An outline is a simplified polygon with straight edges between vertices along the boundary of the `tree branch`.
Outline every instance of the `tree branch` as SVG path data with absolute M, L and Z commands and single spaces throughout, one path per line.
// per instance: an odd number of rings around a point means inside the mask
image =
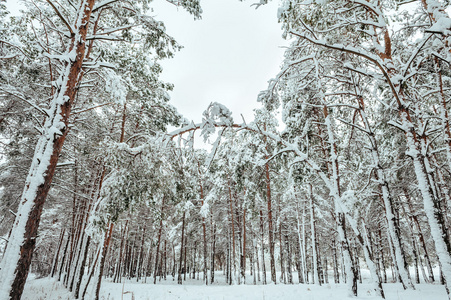
M 45 0 L 49 3 L 56 13 L 61 20 L 66 26 L 69 30 L 72 36 L 74 33 L 71 26 L 70 26 L 68 22 L 58 9 L 51 1 L 52 0 Z

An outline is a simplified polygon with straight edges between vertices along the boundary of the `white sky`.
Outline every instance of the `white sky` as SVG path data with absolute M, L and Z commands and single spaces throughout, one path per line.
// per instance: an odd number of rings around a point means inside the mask
M 203 12 L 202 19 L 195 21 L 191 15 L 168 4 L 163 0 L 157 0 L 155 6 L 156 18 L 165 21 L 167 32 L 185 47 L 173 59 L 164 61 L 162 79 L 174 83 L 175 87 L 171 95 L 172 103 L 187 118 L 196 122 L 201 121 L 202 113 L 207 107 L 209 103 L 215 101 L 226 105 L 233 113 L 234 120 L 241 121 L 241 113 L 249 123 L 253 118 L 253 109 L 259 107 L 257 96 L 260 91 L 267 88 L 267 81 L 277 75 L 283 56 L 282 46 L 288 43 L 281 38 L 280 24 L 277 23 L 277 0 L 256 10 L 251 4 L 258 1 L 251 0 L 243 2 L 236 0 L 205 0 L 201 1 Z
M 196 122 L 200 122 L 204 111 L 210 102 L 216 101 L 226 105 L 233 113 L 233 118 L 240 123 L 242 113 L 248 123 L 253 119 L 253 109 L 261 106 L 257 101 L 257 96 L 260 91 L 266 89 L 268 80 L 277 74 L 283 57 L 283 50 L 282 46 L 288 43 L 281 38 L 280 24 L 277 23 L 277 11 L 278 1 L 274 0 L 256 10 L 251 4 L 258 0 L 250 0 L 242 2 L 238 0 L 202 0 L 201 5 L 203 10 L 202 19 L 195 21 L 191 15 L 163 0 L 155 0 L 153 5 L 154 9 L 154 16 L 165 23 L 167 29 L 167 33 L 174 37 L 184 48 L 176 54 L 174 58 L 162 62 L 163 70 L 162 79 L 175 85 L 174 91 L 170 93 L 171 97 L 171 103 L 187 118 Z M 12 14 L 16 14 L 17 0 L 7 0 L 8 6 Z

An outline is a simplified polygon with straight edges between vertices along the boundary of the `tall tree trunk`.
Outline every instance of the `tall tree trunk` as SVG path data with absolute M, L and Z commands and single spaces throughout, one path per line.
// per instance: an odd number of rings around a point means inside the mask
M 267 284 L 266 277 L 265 257 L 264 250 L 264 227 L 263 214 L 261 210 L 260 211 L 260 222 L 261 240 L 261 253 L 262 257 L 261 261 L 262 269 L 262 284 L 265 285 Z
M 160 221 L 158 235 L 157 247 L 155 257 L 155 262 L 154 275 L 153 273 L 154 279 L 154 284 L 156 284 L 157 274 L 158 265 L 159 261 L 159 256 L 161 240 L 161 237 L 163 225 L 163 214 L 164 208 L 165 198 L 163 197 L 160 215 Z M 185 212 L 183 215 L 183 223 L 182 236 L 182 240 L 181 245 L 183 246 L 184 223 L 185 221 Z M 181 263 L 180 266 L 181 268 Z
M 408 205 L 411 217 L 413 221 L 413 222 L 416 226 L 418 237 L 423 249 L 425 260 L 429 275 L 429 280 L 430 282 L 434 282 L 435 280 L 433 272 L 432 265 L 426 245 L 426 241 L 425 241 L 421 226 L 419 222 L 418 217 L 417 215 L 413 213 L 412 201 L 406 189 L 404 189 L 404 195 L 407 200 Z
M 103 242 L 102 254 L 99 267 L 99 275 L 98 275 L 96 288 L 95 295 L 95 300 L 98 300 L 100 291 L 101 284 L 105 262 L 106 257 L 108 250 L 109 244 L 112 236 L 113 228 L 114 225 L 111 221 L 109 224 L 109 229 L 105 231 L 104 244 Z
M 186 281 L 186 275 L 188 271 L 189 273 L 189 267 L 187 263 L 187 239 L 185 236 L 184 249 L 184 261 L 183 265 L 184 263 L 184 268 L 183 272 L 184 276 L 183 277 L 183 281 Z
M 435 190 L 435 183 L 433 178 L 428 173 L 428 166 L 430 168 L 429 157 L 424 155 L 423 148 L 428 147 L 421 144 L 425 142 L 419 138 L 415 130 L 415 127 L 412 121 L 408 107 L 402 103 L 407 103 L 406 101 L 398 102 L 398 109 L 401 126 L 407 130 L 404 131 L 409 155 L 412 159 L 415 173 L 418 182 L 418 186 L 422 196 L 424 206 L 424 210 L 431 230 L 431 235 L 433 239 L 438 259 L 443 271 L 443 276 L 445 280 L 445 287 L 449 298 L 451 299 L 450 288 L 451 290 L 451 246 L 448 233 L 446 229 L 444 220 L 440 205 L 441 200 Z M 403 96 L 402 88 L 398 95 Z
M 235 281 L 237 277 L 236 270 L 237 266 L 236 265 L 236 261 L 235 254 L 236 256 L 235 245 L 235 226 L 234 217 L 233 202 L 231 186 L 230 178 L 229 177 L 228 187 L 229 201 L 230 211 L 231 225 L 230 225 L 232 230 L 231 233 L 231 240 L 232 244 L 231 251 L 231 259 L 233 263 L 233 281 Z
M 91 236 L 88 236 L 86 241 L 83 253 L 83 257 L 81 263 L 79 272 L 78 276 L 79 275 L 77 279 L 76 284 L 74 295 L 75 299 L 78 299 L 79 295 L 80 287 L 84 273 L 85 266 L 87 257 L 89 250 L 90 243 L 91 239 Z
M 225 273 L 226 277 L 226 283 L 231 285 L 231 277 L 230 270 L 231 272 L 230 261 L 231 263 L 230 256 L 230 235 L 230 231 L 228 226 L 226 229 L 227 238 L 226 243 L 226 265 Z
M 183 266 L 183 254 L 184 247 L 187 247 L 184 245 L 185 241 L 185 211 L 183 212 L 182 223 L 182 234 L 181 238 L 180 257 L 179 263 L 178 278 L 178 284 L 182 284 L 182 267 L 184 267 L 186 270 L 186 259 L 185 262 L 185 266 Z M 156 279 L 156 275 L 154 275 L 155 277 Z M 155 280 L 154 283 L 156 282 Z
M 213 227 L 212 239 L 212 243 L 211 260 L 211 267 L 210 271 L 211 275 L 211 281 L 212 285 L 214 283 L 215 267 L 215 259 L 216 241 L 216 224 L 211 224 L 212 228 Z
M 285 236 L 285 248 L 287 252 L 287 270 L 288 282 L 289 284 L 293 284 L 292 271 L 292 256 L 291 249 L 289 241 L 289 238 L 286 229 Z
M 332 183 L 326 175 L 322 174 L 322 179 L 330 184 L 330 193 L 334 201 L 334 211 L 338 235 L 340 239 L 346 277 L 346 281 L 348 285 L 349 293 L 351 295 L 357 296 L 357 278 L 350 246 L 346 225 L 346 216 L 342 209 L 341 196 L 340 175 L 339 170 L 337 146 L 335 140 L 331 119 L 329 115 L 327 106 L 324 106 L 323 112 L 327 129 L 328 141 L 330 148 L 331 173 Z
M 207 266 L 207 258 L 208 260 L 207 253 L 207 246 L 206 227 L 206 223 L 205 218 L 206 217 L 202 216 L 202 220 L 203 240 L 203 269 L 205 284 L 208 285 L 208 281 Z M 201 204 L 203 207 L 204 203 L 204 194 L 203 187 L 200 174 L 200 164 L 198 161 L 198 168 L 199 184 L 200 188 Z
M 313 283 L 315 283 L 319 285 L 321 285 L 319 269 L 318 262 L 317 245 L 316 230 L 315 209 L 314 205 L 313 196 L 312 185 L 308 184 L 309 193 L 310 211 L 311 234 L 312 246 L 312 254 L 313 266 L 312 273 Z
M 125 242 L 126 233 L 128 229 L 128 220 L 126 220 L 123 230 L 122 229 L 121 239 L 119 251 L 119 255 L 117 261 L 117 265 L 115 275 L 113 281 L 114 282 L 121 282 L 122 260 L 123 262 L 123 253 Z
M 142 234 L 140 252 L 139 259 L 137 269 L 137 282 L 141 279 L 142 271 L 144 263 L 144 242 L 145 238 L 146 226 L 144 226 Z M 166 245 L 166 240 L 165 242 L 165 247 Z
M 382 232 L 380 228 L 379 228 L 378 232 L 379 234 L 378 245 L 379 251 L 381 258 L 381 267 L 383 271 L 384 277 L 384 283 L 387 283 L 387 273 L 386 269 L 387 269 L 385 261 L 384 252 L 384 248 L 382 245 Z M 389 246 L 390 248 L 390 245 Z
M 260 268 L 259 258 L 258 245 L 258 241 L 256 241 L 255 250 L 255 257 L 256 263 L 257 281 L 259 282 L 261 281 Z M 257 237 L 256 238 L 257 240 Z
M 63 253 L 64 253 L 61 262 L 60 267 L 58 273 L 58 279 L 56 280 L 60 281 L 63 269 L 64 269 L 64 264 L 66 260 L 66 257 L 68 248 L 70 241 L 70 233 L 67 238 Z
M 395 265 L 404 289 L 410 288 L 414 288 L 413 284 L 412 284 L 403 248 L 402 249 L 401 233 L 399 223 L 395 216 L 394 212 L 395 208 L 386 177 L 385 172 L 380 161 L 380 157 L 378 147 L 378 143 L 376 139 L 375 134 L 366 115 L 363 98 L 359 96 L 358 100 L 359 110 L 358 110 L 365 127 L 370 143 L 371 158 L 375 167 L 375 175 L 384 205 L 385 212 L 385 216 L 387 223 L 387 230 L 393 246 L 394 257 Z
M 55 254 L 52 266 L 51 273 L 50 277 L 54 277 L 55 273 L 57 268 L 59 255 L 61 246 L 62 246 L 63 241 L 65 232 L 65 226 L 61 231 L 60 238 L 58 243 L 57 250 L 55 253 Z
M 278 214 L 276 218 L 276 221 L 278 218 L 279 222 L 279 237 L 280 261 L 281 271 L 280 282 L 286 284 L 285 264 L 284 251 L 283 243 L 282 224 L 280 208 L 280 199 L 279 197 L 278 206 Z
M 304 224 L 302 224 L 302 233 L 301 230 L 301 222 L 299 214 L 299 201 L 296 201 L 296 227 L 297 225 L 298 249 L 299 251 L 297 263 L 298 263 L 298 277 L 299 283 L 304 283 L 305 281 L 306 268 L 305 265 L 305 258 L 304 245 L 305 237 Z M 304 222 L 304 217 L 302 217 L 302 222 Z
M 96 257 L 93 263 L 92 262 L 91 270 L 89 273 L 89 275 L 85 286 L 82 293 L 82 298 L 83 300 L 87 291 L 87 289 L 92 278 L 95 270 L 97 268 L 95 268 L 102 249 L 101 249 L 99 245 L 99 248 L 97 252 Z
M 246 273 L 246 209 L 244 209 L 243 214 L 243 247 L 241 261 L 241 276 L 243 280 L 243 284 L 245 284 L 246 276 L 245 271 Z
M 165 238 L 164 247 L 164 258 L 163 256 L 164 264 L 164 280 L 168 279 L 167 278 L 166 275 L 167 277 L 167 241 Z
M 69 119 L 73 102 L 83 73 L 82 66 L 85 57 L 86 43 L 86 37 L 90 19 L 95 0 L 86 0 L 78 10 L 78 15 L 74 23 L 75 33 L 72 37 L 70 45 L 66 54 L 71 54 L 75 59 L 67 63 L 61 72 L 61 76 L 58 80 L 59 84 L 50 104 L 50 109 L 46 110 L 48 116 L 43 126 L 42 133 L 36 146 L 29 173 L 27 178 L 11 233 L 10 243 L 5 251 L 0 267 L 0 299 L 20 299 L 28 274 L 34 249 L 43 206 L 49 192 L 56 167 L 69 127 Z
M 271 190 L 270 179 L 269 166 L 267 162 L 265 165 L 266 194 L 267 205 L 268 215 L 268 225 L 270 257 L 271 279 L 274 284 L 276 284 L 276 275 L 275 262 L 274 249 L 275 245 L 273 227 L 272 207 L 271 194 Z M 269 156 L 265 156 L 266 161 L 268 157 Z

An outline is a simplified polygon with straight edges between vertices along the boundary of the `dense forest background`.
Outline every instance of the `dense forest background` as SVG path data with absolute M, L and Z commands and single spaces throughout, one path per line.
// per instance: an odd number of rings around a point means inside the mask
M 213 102 L 203 113 L 203 121 L 197 125 L 187 120 L 170 104 L 168 93 L 174 86 L 161 80 L 160 60 L 170 58 L 181 48 L 152 14 L 149 1 L 97 0 L 32 0 L 20 16 L 9 17 L 4 1 L 0 1 L 0 127 L 1 140 L 0 197 L 0 298 L 19 299 L 29 272 L 61 280 L 75 298 L 83 298 L 89 287 L 98 297 L 103 277 L 118 283 L 126 278 L 156 283 L 171 276 L 181 285 L 186 278 L 199 277 L 207 284 L 215 283 L 215 272 L 224 272 L 227 284 L 286 283 L 347 283 L 350 295 L 356 295 L 362 265 L 369 269 L 376 294 L 384 298 L 382 283 L 392 280 L 400 282 L 408 290 L 421 281 L 443 283 L 449 293 L 451 285 L 450 200 L 451 153 L 450 100 L 451 25 L 448 1 L 341 0 L 329 1 L 283 0 L 277 14 L 285 35 L 290 41 L 281 70 L 258 96 L 261 106 L 255 109 L 255 120 L 233 120 L 226 106 Z M 180 6 L 198 19 L 202 15 L 198 0 L 168 0 L 169 4 Z M 212 143 L 211 151 L 193 148 L 195 131 Z M 277 111 L 282 111 L 283 132 L 278 130 Z M 434 277 L 435 267 L 440 269 L 440 278 Z

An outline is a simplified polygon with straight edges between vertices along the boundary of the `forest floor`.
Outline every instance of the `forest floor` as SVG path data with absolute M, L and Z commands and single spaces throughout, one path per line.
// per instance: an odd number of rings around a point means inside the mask
M 113 283 L 107 280 L 103 281 L 99 299 L 108 300 L 161 300 L 173 300 L 177 299 L 190 300 L 225 300 L 230 299 L 261 300 L 279 299 L 288 300 L 323 300 L 346 299 L 379 299 L 366 281 L 364 275 L 364 283 L 359 285 L 358 290 L 359 296 L 355 298 L 348 298 L 347 285 L 330 283 L 320 286 L 309 284 L 298 284 L 288 285 L 282 284 L 252 285 L 252 277 L 249 277 L 250 284 L 229 286 L 224 284 L 226 278 L 221 274 L 215 274 L 217 279 L 214 285 L 204 286 L 202 280 L 192 279 L 187 279 L 183 285 L 177 285 L 177 280 L 173 281 L 172 276 L 168 276 L 167 280 L 157 281 L 156 285 L 152 284 L 153 278 L 148 278 L 147 283 L 126 280 L 125 283 Z M 388 283 L 383 285 L 387 300 L 446 300 L 447 297 L 444 286 L 437 284 L 415 284 L 415 290 L 403 290 L 401 284 L 393 283 Z M 49 278 L 42 278 L 38 279 L 32 277 L 27 281 L 22 299 L 33 300 L 73 299 L 73 295 L 58 282 Z M 88 291 L 85 299 L 93 299 L 93 289 Z M 293 277 L 297 279 L 297 274 L 293 272 Z

